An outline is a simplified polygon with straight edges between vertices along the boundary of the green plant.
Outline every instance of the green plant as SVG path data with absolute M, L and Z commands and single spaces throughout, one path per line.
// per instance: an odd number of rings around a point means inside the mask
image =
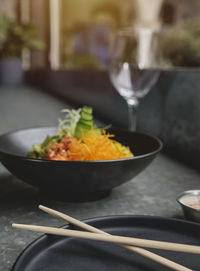
M 3 16 L 0 16 L 0 58 L 7 57 L 15 57 L 20 58 L 22 53 L 23 49 L 36 49 L 40 50 L 44 49 L 44 42 L 40 40 L 39 36 L 38 35 L 38 29 L 33 24 L 27 23 L 20 23 L 10 18 L 5 15 L 1 15 Z
M 185 67 L 195 67 L 200 66 L 200 19 L 193 20 L 187 21 L 183 23 L 176 28 L 168 32 L 169 33 L 161 38 L 161 54 L 163 59 L 174 66 Z

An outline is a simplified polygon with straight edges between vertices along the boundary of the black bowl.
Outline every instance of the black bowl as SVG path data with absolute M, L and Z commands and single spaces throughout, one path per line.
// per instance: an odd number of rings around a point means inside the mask
M 31 149 L 33 144 L 42 142 L 47 135 L 54 135 L 56 131 L 57 127 L 45 127 L 41 128 L 34 128 L 15 131 L 0 136 L 0 158 L 3 165 L 14 175 L 25 182 L 38 188 L 43 193 L 49 194 L 51 198 L 63 201 L 87 201 L 100 199 L 108 195 L 114 187 L 118 186 L 130 180 L 148 166 L 162 148 L 162 144 L 160 140 L 155 137 L 135 132 L 115 129 L 110 129 L 109 132 L 114 133 L 116 140 L 125 145 L 130 147 L 135 156 L 134 158 L 98 161 L 57 161 L 43 160 L 27 158 L 27 152 Z

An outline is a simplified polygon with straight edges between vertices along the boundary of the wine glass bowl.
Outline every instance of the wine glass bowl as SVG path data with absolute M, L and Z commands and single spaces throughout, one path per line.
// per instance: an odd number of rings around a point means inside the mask
M 127 99 L 134 97 L 138 99 L 142 98 L 146 95 L 157 80 L 159 73 L 159 71 L 155 69 L 139 69 L 132 65 L 126 62 L 125 63 L 111 66 L 110 73 L 110 78 L 113 84 L 121 96 Z
M 144 28 L 136 29 L 132 28 L 130 29 L 120 30 L 116 35 L 110 57 L 109 73 L 110 79 L 113 85 L 118 92 L 125 100 L 127 104 L 129 113 L 129 130 L 136 130 L 136 111 L 139 104 L 139 100 L 145 96 L 150 90 L 156 82 L 158 78 L 160 73 L 159 69 L 157 69 L 155 59 L 156 46 L 155 33 L 150 29 Z

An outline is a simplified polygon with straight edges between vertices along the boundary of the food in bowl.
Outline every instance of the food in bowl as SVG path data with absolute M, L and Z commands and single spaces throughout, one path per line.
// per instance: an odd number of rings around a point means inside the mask
M 48 135 L 43 142 L 38 144 L 34 144 L 32 149 L 28 153 L 28 158 L 53 160 L 72 161 L 89 161 L 108 160 L 130 158 L 134 156 L 132 152 L 128 146 L 124 146 L 119 142 L 113 139 L 114 135 L 107 133 L 105 129 L 98 128 L 94 124 L 93 115 L 93 111 L 91 107 L 85 106 L 77 110 L 71 109 L 73 110 L 67 109 L 61 110 L 66 114 L 64 120 L 59 120 L 59 123 L 57 133 L 53 136 Z

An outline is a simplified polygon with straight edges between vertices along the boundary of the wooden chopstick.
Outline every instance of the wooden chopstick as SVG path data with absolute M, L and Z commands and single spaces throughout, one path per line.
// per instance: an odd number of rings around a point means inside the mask
M 139 247 L 124 245 L 119 245 L 127 249 L 139 254 L 156 262 L 160 264 L 168 267 L 172 269 L 172 270 L 181 271 L 192 271 L 192 270 L 184 266 L 165 258 L 154 253 Z M 49 214 L 62 219 L 67 222 L 75 225 L 85 230 L 92 232 L 99 233 L 107 235 L 109 235 L 110 234 L 101 230 L 76 219 L 70 216 L 42 205 L 39 205 L 39 208 Z
M 30 225 L 20 224 L 12 224 L 13 227 L 21 229 L 39 232 L 50 234 L 73 237 L 92 240 L 108 242 L 127 245 L 152 248 L 174 251 L 183 252 L 189 253 L 200 254 L 200 247 L 198 246 L 189 245 L 185 244 L 174 243 L 159 241 L 144 239 L 129 237 L 114 235 L 105 235 L 98 233 L 85 232 L 81 231 L 73 230 L 58 228 L 43 226 Z

